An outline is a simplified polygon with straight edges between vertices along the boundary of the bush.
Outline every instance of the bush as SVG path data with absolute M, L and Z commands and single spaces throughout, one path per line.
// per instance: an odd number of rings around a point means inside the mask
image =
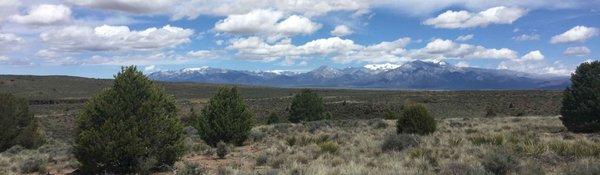
M 303 121 L 314 121 L 323 119 L 324 105 L 323 99 L 315 93 L 308 89 L 304 89 L 299 93 L 294 96 L 290 109 L 290 114 L 288 118 L 289 122 L 297 123 Z
M 219 143 L 218 141 L 217 148 L 216 152 L 218 157 L 222 159 L 228 154 L 228 151 L 227 144 L 222 141 L 220 141 Z
M 439 174 L 442 175 L 483 175 L 488 174 L 483 169 L 475 167 L 473 167 L 467 164 L 463 163 L 456 162 L 452 162 L 447 164 L 442 167 Z
M 504 150 L 496 150 L 487 154 L 482 158 L 482 162 L 481 162 L 485 169 L 490 172 L 499 175 L 510 174 L 511 172 L 515 172 L 519 167 L 519 163 L 518 158 Z
M 385 119 L 392 120 L 398 119 L 397 115 L 399 115 L 393 111 L 389 109 L 388 109 L 386 110 L 385 110 L 383 118 Z
M 184 130 L 178 118 L 174 98 L 166 94 L 135 67 L 123 67 L 121 72 L 116 75 L 112 86 L 95 96 L 85 104 L 84 108 L 77 118 L 77 132 L 74 147 L 74 153 L 81 165 L 81 170 L 87 174 L 106 173 L 113 173 L 120 174 L 144 171 L 174 164 L 184 152 L 185 148 L 184 141 Z
M 271 112 L 268 117 L 267 120 L 267 124 L 272 124 L 281 123 L 281 119 L 280 118 L 275 112 Z
M 207 144 L 215 147 L 219 141 L 240 146 L 247 139 L 253 126 L 253 116 L 247 109 L 240 95 L 235 87 L 231 88 L 221 87 L 218 91 L 216 95 L 211 98 L 206 107 L 202 110 L 200 115 L 192 114 L 193 126 L 197 129 L 200 136 Z
M 208 174 L 205 172 L 207 172 L 206 168 L 201 165 L 201 164 L 193 162 L 189 162 L 187 161 L 183 163 L 182 167 L 178 168 L 176 175 L 197 175 Z
M 29 111 L 28 104 L 25 99 L 18 98 L 10 94 L 6 94 L 0 93 L 0 152 L 4 151 L 16 145 L 19 145 L 26 148 L 32 148 L 41 145 L 42 139 L 33 115 Z
M 399 117 L 397 121 L 397 133 L 412 133 L 424 135 L 433 133 L 436 129 L 436 123 L 434 119 L 428 112 L 426 108 L 422 105 L 408 105 L 403 108 L 402 113 Z
M 336 143 L 329 141 L 327 141 L 320 144 L 319 143 L 319 147 L 322 153 L 327 153 L 334 154 L 338 152 L 339 147 Z
M 392 151 L 401 151 L 406 149 L 409 148 L 417 146 L 419 143 L 419 139 L 416 135 L 408 134 L 399 134 L 397 135 L 393 134 L 395 135 L 390 135 L 386 137 L 381 147 L 381 148 L 383 152 Z
M 46 170 L 46 167 L 45 167 L 48 163 L 48 158 L 47 156 L 39 155 L 33 155 L 25 159 L 19 164 L 18 163 L 19 172 L 26 174 L 37 172 L 41 173 L 39 174 L 44 174 Z
M 577 69 L 571 77 L 571 85 L 563 93 L 562 107 L 560 112 L 562 116 L 560 119 L 567 129 L 573 132 L 582 132 L 586 133 L 593 132 L 600 132 L 600 61 L 595 61 L 590 63 L 583 63 L 577 67 Z

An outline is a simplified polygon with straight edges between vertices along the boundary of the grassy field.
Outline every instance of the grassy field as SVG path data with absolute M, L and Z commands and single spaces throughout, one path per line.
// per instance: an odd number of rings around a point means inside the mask
M 239 88 L 249 108 L 255 115 L 257 125 L 253 129 L 250 140 L 242 147 L 230 147 L 230 153 L 223 159 L 217 159 L 214 148 L 210 148 L 199 139 L 194 129 L 187 128 L 187 153 L 175 166 L 166 168 L 157 174 L 378 174 L 581 174 L 600 174 L 600 134 L 574 134 L 566 131 L 557 117 L 562 93 L 558 91 L 399 91 L 320 89 L 315 91 L 325 98 L 325 110 L 333 115 L 332 120 L 295 124 L 286 123 L 270 125 L 263 124 L 266 115 L 272 111 L 286 117 L 291 97 L 299 89 L 288 89 L 244 86 Z M 0 154 L 0 174 L 66 174 L 78 169 L 78 163 L 71 153 L 71 144 L 73 140 L 75 117 L 85 101 L 98 92 L 110 85 L 111 80 L 105 80 L 59 76 L 0 76 L 0 92 L 9 92 L 28 99 L 47 141 L 45 145 L 33 151 L 14 147 Z M 399 111 L 406 102 L 416 102 L 424 104 L 436 119 L 439 128 L 434 134 L 426 136 L 395 135 L 395 121 L 381 119 L 386 110 Z M 189 108 L 201 109 L 220 85 L 181 83 L 159 83 L 168 93 L 176 96 L 181 118 L 185 122 Z

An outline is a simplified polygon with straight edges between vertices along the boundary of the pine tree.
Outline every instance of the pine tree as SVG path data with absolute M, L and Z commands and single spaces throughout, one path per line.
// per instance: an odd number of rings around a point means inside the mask
M 303 121 L 313 121 L 320 120 L 324 118 L 324 103 L 322 98 L 317 94 L 313 92 L 309 89 L 304 89 L 299 93 L 294 96 L 290 109 L 290 114 L 288 118 L 289 122 L 297 123 Z
M 123 67 L 121 72 L 116 75 L 112 86 L 92 98 L 84 107 L 77 119 L 77 134 L 74 147 L 74 153 L 81 164 L 81 171 L 88 173 L 114 173 L 121 174 L 125 173 L 144 172 L 148 168 L 155 169 L 165 165 L 169 166 L 174 164 L 184 152 L 184 130 L 178 118 L 174 98 L 166 94 L 135 67 Z
M 231 88 L 220 87 L 215 96 L 211 98 L 206 107 L 202 110 L 200 115 L 196 114 L 192 114 L 193 126 L 197 129 L 200 136 L 206 143 L 214 147 L 220 141 L 231 144 L 240 145 L 247 139 L 253 126 L 253 115 L 247 110 L 243 100 L 235 87 Z
M 15 145 L 19 145 L 28 148 L 32 148 L 39 145 L 43 142 L 33 115 L 29 112 L 27 100 L 18 98 L 10 94 L 6 94 L 0 93 L 0 152 L 1 152 Z
M 572 74 L 571 79 L 572 84 L 564 91 L 561 112 L 562 117 L 560 118 L 564 126 L 569 130 L 575 132 L 582 132 L 586 133 L 591 132 L 600 132 L 600 61 L 595 61 L 583 63 L 578 66 L 574 74 Z

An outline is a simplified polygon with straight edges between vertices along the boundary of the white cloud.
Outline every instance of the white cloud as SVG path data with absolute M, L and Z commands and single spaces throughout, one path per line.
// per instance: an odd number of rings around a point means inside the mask
M 19 6 L 21 6 L 22 5 L 20 0 L 0 0 L 0 9 L 3 9 L 1 10 L 0 11 L 0 22 L 4 21 L 3 20 L 11 15 L 15 14 L 19 12 Z
M 290 39 L 283 39 L 273 44 L 269 44 L 259 37 L 251 37 L 233 40 L 228 49 L 236 51 L 238 56 L 243 59 L 267 61 L 273 61 L 281 59 L 287 60 L 304 58 L 321 57 L 330 57 L 335 61 L 341 62 L 360 61 L 371 62 L 398 61 L 398 55 L 404 51 L 403 47 L 410 43 L 410 38 L 401 38 L 397 40 L 389 42 L 382 42 L 377 44 L 366 46 L 355 44 L 352 40 L 335 37 L 319 39 L 313 40 L 301 45 L 292 45 Z
M 456 40 L 459 41 L 466 41 L 470 40 L 474 38 L 474 35 L 473 34 L 470 34 L 466 35 L 462 35 L 457 37 Z
M 532 51 L 521 57 L 521 60 L 527 61 L 528 60 L 542 60 L 546 57 L 538 50 L 534 50 L 536 51 Z
M 589 55 L 591 52 L 592 51 L 588 48 L 584 46 L 580 46 L 576 47 L 570 47 L 566 49 L 563 53 L 564 55 L 571 56 L 582 56 Z
M 540 35 L 538 34 L 521 34 L 523 35 L 516 36 L 512 38 L 513 40 L 518 41 L 529 41 L 538 40 L 540 39 Z
M 210 59 L 215 58 L 219 55 L 214 52 L 215 51 L 205 50 L 198 50 L 194 51 L 189 51 L 186 55 L 191 58 L 206 59 Z
M 22 44 L 24 43 L 24 39 L 14 34 L 10 33 L 0 33 L 0 51 L 14 49 L 18 47 Z
M 64 5 L 41 4 L 30 9 L 26 15 L 14 15 L 10 16 L 10 21 L 17 23 L 23 24 L 34 25 L 46 25 L 63 24 L 69 22 L 71 19 L 71 12 L 70 8 Z
M 561 75 L 565 76 L 570 74 L 572 72 L 568 68 L 559 61 L 554 62 L 553 64 L 549 64 L 541 60 L 507 60 L 500 63 L 497 68 L 500 69 L 505 69 L 517 71 L 522 72 L 537 74 L 548 74 Z
M 344 25 L 340 25 L 336 26 L 330 33 L 334 36 L 338 36 L 340 37 L 342 36 L 346 36 L 352 34 L 353 32 L 348 26 Z
M 120 51 L 143 50 L 149 50 L 169 48 L 185 43 L 190 42 L 189 37 L 193 34 L 193 30 L 166 25 L 161 28 L 149 28 L 139 31 L 132 31 L 126 26 L 114 26 L 105 25 L 93 28 L 88 26 L 70 26 L 55 30 L 47 31 L 40 34 L 42 41 L 47 44 L 49 50 L 56 51 L 76 52 L 83 51 Z
M 448 29 L 462 28 L 485 27 L 492 24 L 511 24 L 518 19 L 526 14 L 528 12 L 524 9 L 515 7 L 508 7 L 501 6 L 497 7 L 494 7 L 478 13 L 471 13 L 467 11 L 454 11 L 450 10 L 443 13 L 434 18 L 429 18 L 422 23 L 426 25 L 431 25 L 437 28 L 450 28 Z
M 470 66 L 468 62 L 464 61 L 460 61 L 455 65 L 458 67 L 469 67 Z
M 550 42 L 554 44 L 560 43 L 581 42 L 598 35 L 600 33 L 598 29 L 593 27 L 579 26 L 575 26 L 569 30 L 559 35 L 554 36 L 552 37 Z
M 144 69 L 145 72 L 154 71 L 156 69 L 156 65 L 148 65 L 150 66 L 145 66 Z
M 217 31 L 235 34 L 250 35 L 278 36 L 280 37 L 291 36 L 301 34 L 310 34 L 320 29 L 322 25 L 313 22 L 308 18 L 296 15 L 285 17 L 284 13 L 278 11 L 268 10 L 255 10 L 248 13 L 239 15 L 231 15 L 224 19 L 216 23 L 214 29 Z
M 437 58 L 446 59 L 482 59 L 486 58 L 491 59 L 518 59 L 517 52 L 510 49 L 505 48 L 495 49 L 491 49 L 480 46 L 465 44 L 456 43 L 451 40 L 435 39 L 427 44 L 424 48 L 420 49 L 411 50 L 407 56 L 417 59 L 439 59 Z

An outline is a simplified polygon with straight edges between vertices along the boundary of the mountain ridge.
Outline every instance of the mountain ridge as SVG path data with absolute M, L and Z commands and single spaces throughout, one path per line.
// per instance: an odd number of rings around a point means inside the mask
M 398 65 L 393 64 L 371 65 L 338 69 L 327 66 L 322 66 L 316 69 L 303 73 L 287 71 L 258 71 L 234 70 L 206 67 L 181 69 L 177 71 L 160 71 L 149 74 L 150 79 L 171 82 L 192 82 L 225 84 L 258 85 L 278 87 L 314 87 L 388 89 L 411 89 L 434 90 L 487 90 L 504 89 L 508 90 L 527 89 L 562 89 L 569 85 L 568 77 L 548 75 L 533 74 L 507 70 L 466 67 L 459 67 L 443 62 L 435 62 L 414 61 Z

